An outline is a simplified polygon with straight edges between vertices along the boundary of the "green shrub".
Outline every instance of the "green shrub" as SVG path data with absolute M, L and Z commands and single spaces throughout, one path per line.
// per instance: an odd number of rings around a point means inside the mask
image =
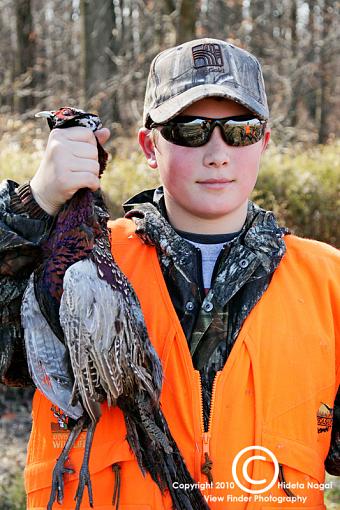
M 0 483 L 0 506 L 1 510 L 26 510 L 26 497 L 25 493 L 22 473 L 22 469 L 18 470 L 11 476 L 6 478 L 4 482 Z
M 252 197 L 260 206 L 273 210 L 281 223 L 287 226 L 296 234 L 317 239 L 338 246 L 340 245 L 339 233 L 340 189 L 339 175 L 340 171 L 339 156 L 340 142 L 330 145 L 304 149 L 300 146 L 282 149 L 274 146 L 270 147 L 264 156 L 257 185 Z M 118 145 L 117 156 L 110 162 L 104 175 L 102 187 L 106 195 L 109 208 L 113 218 L 120 216 L 122 212 L 121 204 L 129 197 L 141 190 L 158 186 L 158 173 L 148 167 L 144 157 L 137 149 L 137 142 L 129 140 L 121 140 Z M 42 151 L 29 152 L 28 150 L 20 151 L 15 150 L 9 145 L 2 147 L 0 143 L 0 178 L 10 178 L 22 182 L 30 178 L 34 173 L 42 156 Z
M 257 185 L 253 195 L 254 200 L 260 205 L 274 211 L 282 223 L 291 228 L 293 232 L 299 235 L 320 240 L 339 246 L 340 242 L 339 235 L 340 187 L 340 174 L 339 156 L 340 142 L 332 146 L 318 146 L 312 149 L 295 151 L 293 149 L 281 151 L 277 148 L 270 148 L 264 158 Z
M 325 503 L 327 510 L 339 510 L 340 506 L 340 481 L 339 477 L 335 477 L 330 475 L 326 475 L 326 482 L 331 483 L 331 488 L 325 490 Z

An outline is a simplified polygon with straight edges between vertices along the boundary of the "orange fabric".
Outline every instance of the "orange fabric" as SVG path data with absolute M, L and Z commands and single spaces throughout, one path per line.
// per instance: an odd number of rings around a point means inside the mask
M 161 403 L 168 422 L 193 478 L 204 485 L 208 481 L 201 471 L 204 453 L 207 449 L 213 462 L 214 487 L 203 490 L 211 509 L 243 510 L 281 508 L 319 510 L 325 509 L 322 490 L 307 485 L 322 483 L 324 479 L 324 461 L 330 444 L 330 429 L 318 432 L 318 412 L 324 403 L 332 407 L 339 381 L 339 333 L 334 324 L 339 325 L 335 284 L 339 268 L 337 251 L 327 245 L 291 236 L 286 237 L 287 252 L 275 273 L 268 289 L 245 321 L 225 366 L 215 380 L 210 430 L 204 436 L 199 372 L 194 370 L 188 346 L 166 287 L 154 248 L 142 243 L 134 231 L 134 223 L 128 219 L 109 222 L 112 233 L 112 254 L 133 285 L 139 297 L 150 337 L 161 359 L 164 372 L 164 381 Z M 90 459 L 95 509 L 102 510 L 112 509 L 114 477 L 111 465 L 120 462 L 122 484 L 120 510 L 169 510 L 172 502 L 167 494 L 164 498 L 149 476 L 143 477 L 125 440 L 126 431 L 122 414 L 118 409 L 109 409 L 104 404 L 103 414 L 96 431 Z M 37 391 L 33 405 L 33 426 L 29 445 L 25 479 L 29 510 L 45 509 L 49 497 L 52 469 L 62 447 L 51 428 L 51 403 Z M 291 489 L 296 496 L 308 498 L 294 502 L 274 498 L 288 498 L 276 482 L 269 491 L 257 496 L 244 492 L 235 485 L 232 473 L 233 460 L 240 450 L 253 444 L 269 448 L 283 466 L 286 481 L 301 485 Z M 71 451 L 70 463 L 76 470 L 75 475 L 65 475 L 65 500 L 61 508 L 56 502 L 53 508 L 68 510 L 75 508 L 73 500 L 82 455 L 82 443 Z M 272 480 L 274 471 L 273 463 L 268 460 L 249 462 L 248 473 L 253 480 Z M 244 479 L 239 465 L 236 473 L 247 488 L 251 485 Z M 80 508 L 89 510 L 87 494 Z

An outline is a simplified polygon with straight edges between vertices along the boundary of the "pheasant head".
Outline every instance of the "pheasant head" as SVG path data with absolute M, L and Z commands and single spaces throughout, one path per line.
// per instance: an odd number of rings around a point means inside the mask
M 78 126 L 88 128 L 94 132 L 102 128 L 102 123 L 99 117 L 95 114 L 71 107 L 63 107 L 55 111 L 42 111 L 35 114 L 36 117 L 46 118 L 50 129 L 75 127 Z M 100 168 L 99 176 L 100 178 L 105 169 L 108 157 L 107 153 L 97 140 L 98 158 Z
M 93 131 L 101 128 L 102 124 L 98 116 L 94 114 L 86 112 L 82 110 L 71 107 L 63 107 L 58 110 L 54 111 L 43 111 L 36 113 L 35 117 L 42 117 L 47 119 L 50 129 L 77 126 L 81 126 L 89 128 Z

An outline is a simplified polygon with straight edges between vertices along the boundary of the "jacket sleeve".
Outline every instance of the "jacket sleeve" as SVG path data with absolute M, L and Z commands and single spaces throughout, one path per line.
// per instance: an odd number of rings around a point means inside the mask
M 333 424 L 331 438 L 331 443 L 329 451 L 327 457 L 325 461 L 325 467 L 327 472 L 332 475 L 340 476 L 340 387 L 339 387 L 334 404 L 333 415 Z
M 48 233 L 53 223 L 53 218 L 40 208 L 30 192 L 29 184 L 19 185 L 13 181 L 7 180 L 0 183 L 0 382 L 12 386 L 26 386 L 32 384 L 27 367 L 20 316 L 21 301 L 30 274 L 39 264 L 41 260 L 41 250 L 40 243 Z

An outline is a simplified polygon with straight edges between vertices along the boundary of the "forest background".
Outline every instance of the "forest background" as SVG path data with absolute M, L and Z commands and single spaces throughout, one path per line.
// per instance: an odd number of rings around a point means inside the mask
M 0 0 L 0 179 L 9 178 L 21 183 L 31 178 L 39 164 L 48 135 L 47 124 L 33 116 L 38 111 L 70 105 L 99 113 L 104 123 L 112 132 L 107 148 L 112 156 L 102 184 L 113 218 L 121 215 L 121 203 L 135 192 L 158 184 L 158 177 L 147 166 L 137 146 L 136 134 L 141 122 L 145 84 L 151 60 L 161 50 L 197 37 L 212 37 L 226 40 L 254 53 L 262 64 L 271 114 L 272 142 L 264 158 L 254 198 L 260 205 L 274 210 L 280 221 L 300 235 L 318 239 L 340 247 L 339 224 L 340 198 L 339 163 L 340 86 L 339 77 L 339 2 L 333 0 L 97 0 Z M 3 458 L 0 467 L 0 509 L 5 510 L 25 510 L 22 480 L 25 446 L 30 423 L 29 413 L 31 390 L 6 389 L 0 386 L 0 444 Z M 326 494 L 328 510 L 340 507 L 340 489 L 334 479 L 334 489 Z

